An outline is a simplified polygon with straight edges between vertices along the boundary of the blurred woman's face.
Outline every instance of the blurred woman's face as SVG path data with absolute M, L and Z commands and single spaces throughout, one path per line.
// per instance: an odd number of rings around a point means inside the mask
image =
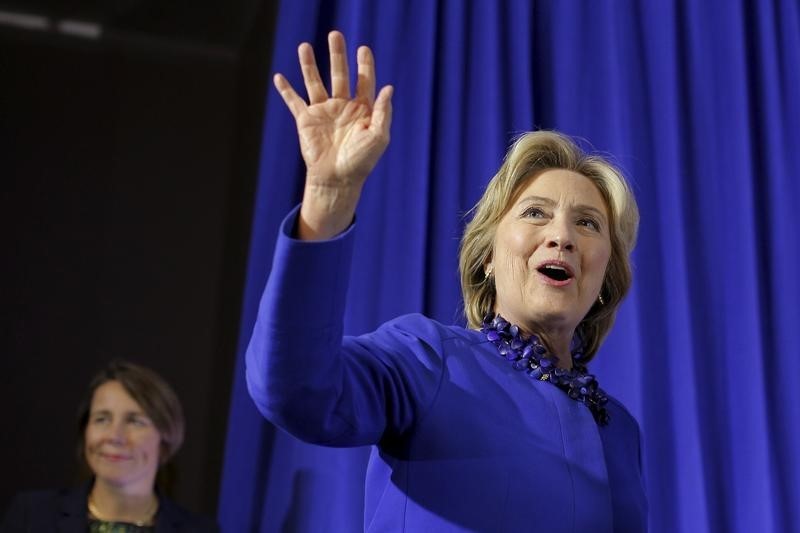
M 97 388 L 92 398 L 89 417 L 85 432 L 85 453 L 87 462 L 97 481 L 103 482 L 131 493 L 144 494 L 152 492 L 159 461 L 160 434 L 149 417 L 118 381 L 108 381 Z
M 527 184 L 497 227 L 491 265 L 495 277 L 496 295 L 496 312 L 530 333 L 535 331 L 571 333 L 598 299 L 611 253 L 609 218 L 604 199 L 594 184 L 585 176 L 568 170 L 554 169 L 543 172 Z

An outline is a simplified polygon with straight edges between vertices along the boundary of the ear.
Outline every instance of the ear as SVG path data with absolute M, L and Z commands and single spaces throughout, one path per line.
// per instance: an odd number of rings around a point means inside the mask
M 484 263 L 483 265 L 484 279 L 488 278 L 492 273 L 494 269 L 493 263 L 492 261 L 492 257 L 490 256 Z

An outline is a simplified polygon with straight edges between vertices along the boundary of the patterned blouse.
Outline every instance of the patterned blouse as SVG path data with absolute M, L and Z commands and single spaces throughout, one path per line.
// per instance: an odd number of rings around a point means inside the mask
M 91 518 L 89 520 L 89 533 L 155 533 L 155 525 L 140 526 L 132 523 L 124 522 L 103 521 Z

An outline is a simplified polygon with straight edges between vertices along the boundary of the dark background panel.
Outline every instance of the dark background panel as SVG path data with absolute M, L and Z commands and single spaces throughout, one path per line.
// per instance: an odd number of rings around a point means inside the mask
M 187 441 L 175 460 L 174 497 L 189 508 L 215 513 L 237 334 L 241 297 L 275 10 L 274 2 L 254 0 L 214 3 L 136 1 L 59 3 L 41 0 L 34 2 L 0 2 L 0 222 L 3 227 L 0 335 L 0 399 L 6 407 L 0 450 L 6 459 L 0 489 L 0 508 L 17 490 L 70 485 L 76 481 L 75 412 L 90 377 L 112 357 L 127 358 L 154 368 L 173 384 L 183 402 L 187 420 Z M 84 21 L 95 37 L 60 31 L 64 19 Z M 32 30 L 19 23 L 21 13 L 41 26 Z

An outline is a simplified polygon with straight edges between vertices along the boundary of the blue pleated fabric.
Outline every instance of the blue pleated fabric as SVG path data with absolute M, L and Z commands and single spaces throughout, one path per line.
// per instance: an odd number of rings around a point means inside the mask
M 651 532 L 800 532 L 800 406 L 795 393 L 800 373 L 797 325 L 800 320 L 800 181 L 795 175 L 800 165 L 800 12 L 797 2 L 689 1 L 423 1 L 311 0 L 281 3 L 271 70 L 284 73 L 298 89 L 303 88 L 295 53 L 298 42 L 311 41 L 324 64 L 327 31 L 337 28 L 346 34 L 351 59 L 358 44 L 369 44 L 375 52 L 379 83 L 395 85 L 392 143 L 362 193 L 344 326 L 347 334 L 362 334 L 399 315 L 418 311 L 446 325 L 461 322 L 456 252 L 466 212 L 479 197 L 515 133 L 540 128 L 557 129 L 581 139 L 585 145 L 613 156 L 631 178 L 642 214 L 632 290 L 607 341 L 591 366 L 603 386 L 627 406 L 642 427 Z M 272 89 L 266 97 L 264 136 L 220 503 L 220 522 L 227 531 L 256 531 L 360 531 L 364 526 L 364 485 L 369 448 L 333 449 L 301 443 L 264 421 L 247 394 L 243 359 L 271 262 L 279 223 L 300 197 L 303 175 L 293 120 Z

